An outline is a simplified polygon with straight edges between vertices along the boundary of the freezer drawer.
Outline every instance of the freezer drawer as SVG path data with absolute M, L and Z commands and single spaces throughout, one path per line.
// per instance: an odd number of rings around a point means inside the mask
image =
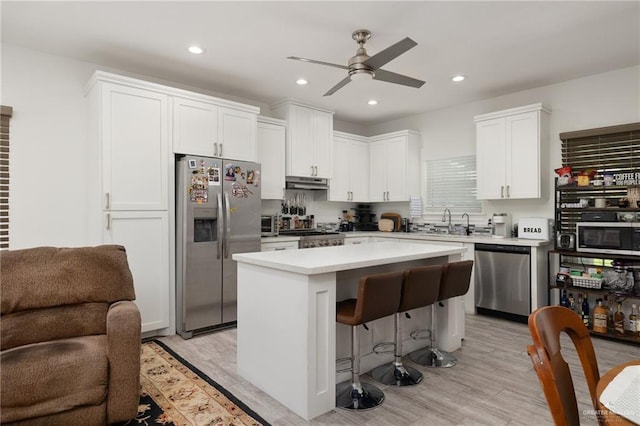
M 517 315 L 529 316 L 531 308 L 530 261 L 530 249 L 526 247 L 517 247 L 485 245 L 478 244 L 475 250 L 475 304 L 477 308 Z

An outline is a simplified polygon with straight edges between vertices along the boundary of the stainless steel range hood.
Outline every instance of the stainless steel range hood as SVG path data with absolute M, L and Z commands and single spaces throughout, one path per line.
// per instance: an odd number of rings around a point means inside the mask
M 329 189 L 328 179 L 324 178 L 304 177 L 286 176 L 286 189 L 313 190 L 325 190 Z

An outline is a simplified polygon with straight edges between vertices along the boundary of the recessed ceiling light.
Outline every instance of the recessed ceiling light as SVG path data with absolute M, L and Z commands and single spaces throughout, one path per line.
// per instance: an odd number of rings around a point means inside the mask
M 377 105 L 378 103 L 378 101 L 373 99 L 371 100 L 369 100 L 368 103 L 370 105 Z
M 465 80 L 466 76 L 464 75 L 458 74 L 460 75 L 455 75 L 451 77 L 451 81 L 456 82 L 460 82 L 464 80 Z
M 299 85 L 306 85 L 308 83 L 306 79 L 301 78 L 296 81 L 296 83 Z
M 201 54 L 205 51 L 200 47 L 195 45 L 188 47 L 188 51 L 193 54 Z

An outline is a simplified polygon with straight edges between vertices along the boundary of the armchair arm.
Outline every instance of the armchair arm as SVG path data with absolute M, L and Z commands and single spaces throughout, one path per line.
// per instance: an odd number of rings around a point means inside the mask
M 139 402 L 140 382 L 141 325 L 140 313 L 136 305 L 131 301 L 119 301 L 111 305 L 107 314 L 107 323 L 106 327 L 108 347 L 107 352 L 109 363 L 109 378 L 107 400 L 107 422 L 111 423 L 128 420 L 136 416 Z

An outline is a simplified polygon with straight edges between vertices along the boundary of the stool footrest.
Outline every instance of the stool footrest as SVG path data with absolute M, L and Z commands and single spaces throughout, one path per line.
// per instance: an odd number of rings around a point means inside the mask
M 340 362 L 341 363 L 349 362 L 349 366 L 344 368 L 339 368 L 341 369 L 336 368 L 336 372 L 338 373 L 352 371 L 352 366 L 351 361 L 352 363 L 352 357 L 342 357 L 344 358 L 340 358 L 336 359 L 336 364 L 337 366 Z
M 418 329 L 410 333 L 410 337 L 415 340 L 427 340 L 431 339 L 432 333 L 430 329 Z
M 373 352 L 377 354 L 380 354 L 395 353 L 395 348 L 396 346 L 394 342 L 383 342 L 378 344 L 373 347 Z

